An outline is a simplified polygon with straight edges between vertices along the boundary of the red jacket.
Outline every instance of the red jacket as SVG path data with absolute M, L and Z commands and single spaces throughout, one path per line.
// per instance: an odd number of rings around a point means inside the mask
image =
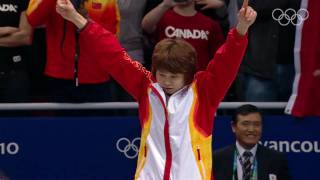
M 89 23 L 87 27 L 80 33 L 80 41 L 89 49 L 93 57 L 101 66 L 104 70 L 109 72 L 115 80 L 123 86 L 139 103 L 139 116 L 142 129 L 138 162 L 135 179 L 146 180 L 155 179 L 174 180 L 197 179 L 210 180 L 212 175 L 212 135 L 214 115 L 220 102 L 224 96 L 236 75 L 245 51 L 247 44 L 247 40 L 246 36 L 240 36 L 235 29 L 230 31 L 227 41 L 217 52 L 205 71 L 201 71 L 196 74 L 193 81 L 180 90 L 171 95 L 167 101 L 164 91 L 154 79 L 149 71 L 145 70 L 138 62 L 134 61 L 129 57 L 113 35 L 94 23 Z
M 46 27 L 47 57 L 47 62 L 45 68 L 45 74 L 51 77 L 70 80 L 74 79 L 75 59 L 75 49 L 76 45 L 75 36 L 76 29 L 73 24 L 63 19 L 55 10 L 55 6 L 56 0 L 31 0 L 27 12 L 27 17 L 30 24 L 34 27 L 45 25 Z M 109 0 L 105 1 L 97 0 L 88 0 L 85 5 L 90 18 L 91 18 L 113 33 L 116 34 L 119 27 L 119 14 L 116 2 L 115 0 Z M 78 77 L 80 83 L 101 83 L 107 81 L 109 77 L 108 73 L 101 68 L 97 62 L 93 61 L 84 45 L 80 43 L 80 48 L 78 62 Z M 64 27 L 64 22 L 67 25 Z

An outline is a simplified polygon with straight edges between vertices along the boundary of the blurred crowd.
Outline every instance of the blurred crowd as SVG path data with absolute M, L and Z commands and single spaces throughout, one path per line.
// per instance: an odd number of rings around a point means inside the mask
M 132 101 L 131 97 L 107 74 L 101 73 L 99 65 L 90 63 L 90 58 L 81 47 L 81 41 L 78 37 L 76 28 L 70 23 L 62 19 L 55 11 L 55 0 L 30 0 L 30 2 L 17 0 L 2 0 L 0 6 L 0 102 L 83 102 Z M 177 6 L 177 0 L 110 0 L 106 1 L 96 0 L 72 0 L 73 3 L 83 15 L 92 19 L 117 36 L 121 44 L 131 57 L 141 63 L 148 69 L 150 68 L 153 45 L 164 38 L 181 38 L 186 40 L 196 49 L 199 60 L 197 66 L 198 71 L 204 70 L 215 52 L 224 42 L 229 30 L 234 27 L 237 22 L 237 13 L 244 0 L 190 0 L 183 6 Z M 310 13 L 301 11 L 304 2 L 309 0 L 249 0 L 249 4 L 257 11 L 258 15 L 256 22 L 250 29 L 248 34 L 249 44 L 238 75 L 223 101 L 272 102 L 287 102 L 291 96 L 295 77 L 294 54 L 297 50 L 297 37 L 296 32 L 300 25 L 313 17 Z M 320 78 L 320 71 L 316 68 L 311 70 L 315 78 Z M 313 3 L 318 0 L 310 0 L 308 4 Z M 318 43 L 315 48 L 319 50 Z

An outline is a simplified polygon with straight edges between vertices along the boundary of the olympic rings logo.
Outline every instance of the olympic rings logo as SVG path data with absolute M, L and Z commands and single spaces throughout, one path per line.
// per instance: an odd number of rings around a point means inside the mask
M 272 18 L 276 21 L 278 21 L 281 26 L 286 26 L 290 24 L 290 23 L 295 26 L 297 26 L 301 25 L 303 21 L 304 21 L 309 18 L 309 13 L 307 9 L 300 9 L 297 11 L 293 10 L 295 9 L 290 8 L 284 11 L 282 9 L 278 8 L 277 8 L 272 11 Z
M 123 137 L 118 140 L 116 144 L 117 150 L 124 154 L 128 159 L 133 159 L 137 157 L 139 152 L 138 143 L 136 142 L 140 141 L 140 137 L 133 139 L 132 143 L 128 138 Z

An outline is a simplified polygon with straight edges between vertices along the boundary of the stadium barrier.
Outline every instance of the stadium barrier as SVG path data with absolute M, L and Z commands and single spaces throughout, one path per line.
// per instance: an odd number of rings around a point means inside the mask
M 137 117 L 96 117 L 91 116 L 87 117 L 0 117 L 0 168 L 9 174 L 12 180 L 108 180 L 131 180 L 134 176 L 140 139 L 140 125 Z M 260 143 L 271 148 L 286 152 L 293 180 L 310 179 L 320 179 L 317 171 L 320 166 L 320 117 L 311 117 L 300 119 L 285 115 L 279 116 L 264 116 L 263 138 Z M 97 109 L 137 109 L 137 103 L 92 103 L 72 104 L 38 103 L 25 104 L 0 104 L 0 110 L 26 110 Z M 230 125 L 230 116 L 217 116 L 213 134 L 213 148 L 216 149 L 235 142 Z M 285 108 L 285 103 L 252 103 L 263 109 L 281 109 Z M 244 103 L 221 103 L 220 109 L 232 109 Z

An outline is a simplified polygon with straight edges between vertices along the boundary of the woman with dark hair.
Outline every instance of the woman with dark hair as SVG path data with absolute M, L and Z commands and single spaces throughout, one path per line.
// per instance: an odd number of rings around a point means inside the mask
M 85 47 L 91 51 L 93 57 L 93 61 L 101 64 L 102 68 L 109 72 L 112 76 L 139 103 L 139 114 L 142 131 L 138 162 L 135 179 L 155 179 L 174 180 L 197 179 L 210 180 L 212 176 L 212 132 L 215 112 L 219 104 L 236 75 L 247 45 L 246 33 L 255 20 L 256 12 L 250 7 L 240 9 L 238 27 L 230 31 L 227 41 L 217 52 L 205 71 L 196 72 L 197 55 L 195 49 L 185 41 L 180 39 L 164 39 L 157 44 L 154 50 L 152 58 L 152 72 L 147 71 L 137 62 L 132 60 L 123 49 L 112 34 L 93 22 L 86 19 L 75 11 L 69 0 L 58 0 L 56 8 L 57 12 L 66 19 L 72 22 L 80 29 L 80 40 L 91 44 Z

